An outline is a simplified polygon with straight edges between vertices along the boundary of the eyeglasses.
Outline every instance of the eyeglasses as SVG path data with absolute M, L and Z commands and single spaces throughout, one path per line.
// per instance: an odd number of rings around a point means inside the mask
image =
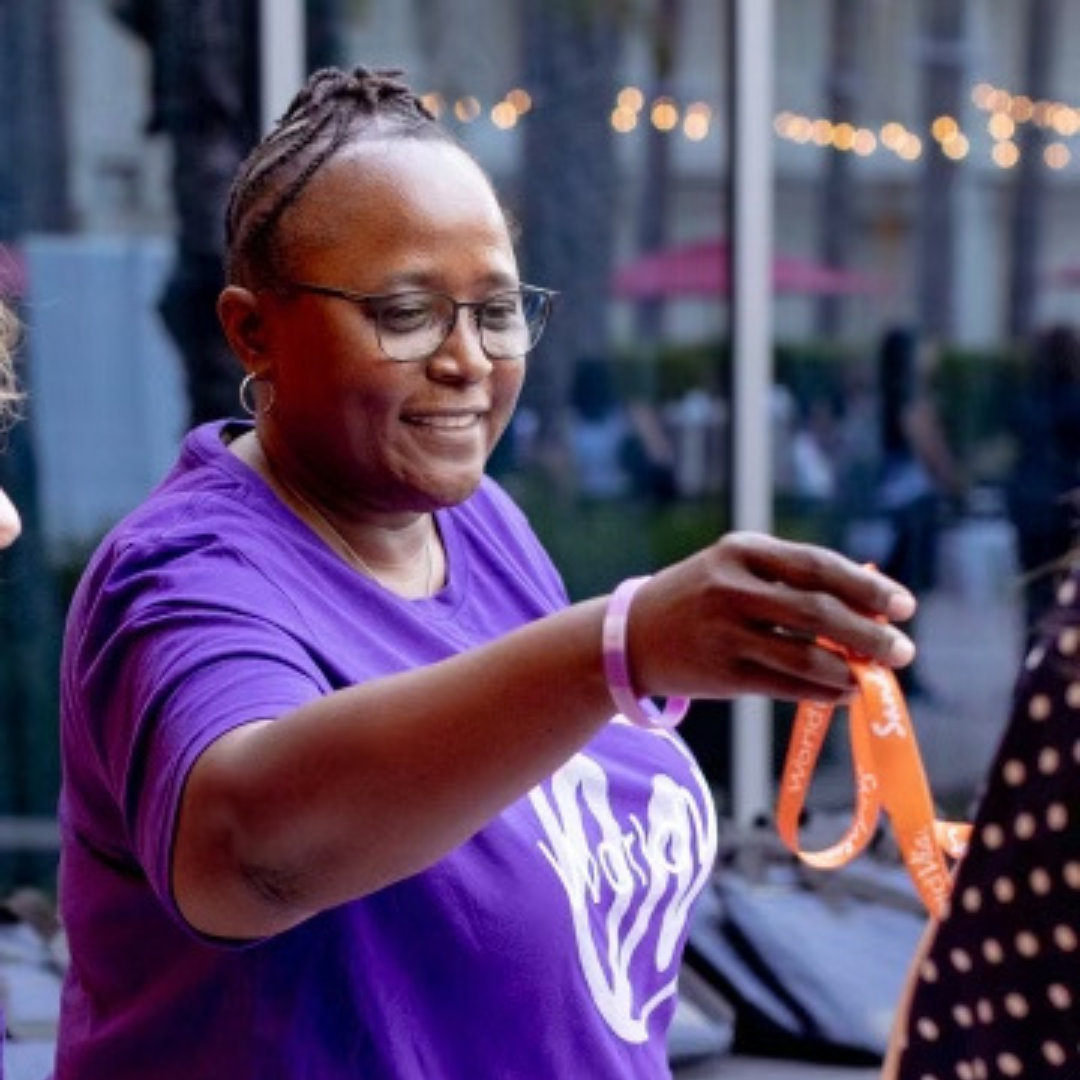
M 526 285 L 500 292 L 481 301 L 459 301 L 447 295 L 432 291 L 411 291 L 392 294 L 368 295 L 308 282 L 289 282 L 282 285 L 283 289 L 310 293 L 344 300 L 358 305 L 374 324 L 380 348 L 388 359 L 400 362 L 420 362 L 429 359 L 439 350 L 454 330 L 460 310 L 470 308 L 483 352 L 491 360 L 521 359 L 538 344 L 550 315 L 556 291 Z

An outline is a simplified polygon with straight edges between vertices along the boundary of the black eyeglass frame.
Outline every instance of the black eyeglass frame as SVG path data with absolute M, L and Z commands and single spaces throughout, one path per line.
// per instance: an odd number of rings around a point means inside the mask
M 429 289 L 416 289 L 384 294 L 364 294 L 333 286 L 303 281 L 285 281 L 270 287 L 270 291 L 300 292 L 340 299 L 360 306 L 374 325 L 379 347 L 387 358 L 395 363 L 425 363 L 440 350 L 456 328 L 459 313 L 463 309 L 473 309 L 481 348 L 489 360 L 508 361 L 522 359 L 535 349 L 541 338 L 551 315 L 558 291 L 526 284 L 500 290 L 481 301 L 460 301 L 446 293 Z M 404 299 L 413 296 L 437 297 L 448 301 L 453 307 L 453 314 L 446 324 L 443 337 L 431 351 L 419 357 L 402 360 L 392 355 L 383 344 L 380 303 Z M 493 355 L 487 347 L 482 320 L 483 311 L 486 306 L 513 294 L 522 295 L 523 308 L 527 297 L 534 297 L 542 303 L 539 318 L 525 321 L 531 335 L 526 351 L 509 355 Z

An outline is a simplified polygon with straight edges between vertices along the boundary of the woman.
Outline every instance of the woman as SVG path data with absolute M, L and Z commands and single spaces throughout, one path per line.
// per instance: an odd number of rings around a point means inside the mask
M 1018 678 L 1010 718 L 981 796 L 971 846 L 957 870 L 949 913 L 929 929 L 911 969 L 882 1080 L 922 1080 L 927 1077 L 1064 1078 L 1080 1075 L 1080 1012 L 1077 1007 L 1076 957 L 1080 944 L 1080 816 L 1077 795 L 1080 785 L 1080 670 L 1077 663 L 1077 643 L 1080 639 L 1080 572 L 1075 567 L 1059 589 Z
M 196 428 L 162 487 L 107 538 L 88 566 L 71 608 L 63 667 L 62 905 L 73 959 L 63 995 L 56 1078 L 203 1077 L 662 1077 L 689 907 L 710 871 L 716 836 L 708 790 L 682 742 L 649 719 L 635 694 L 726 697 L 745 692 L 836 700 L 852 687 L 846 664 L 812 641 L 815 633 L 897 666 L 911 660 L 912 643 L 886 620 L 911 616 L 914 599 L 892 581 L 819 549 L 739 534 L 608 598 L 569 605 L 558 576 L 518 510 L 482 470 L 513 409 L 552 297 L 521 283 L 506 218 L 485 175 L 392 72 L 318 72 L 240 170 L 227 212 L 228 282 L 218 305 L 224 332 L 247 373 L 241 395 L 255 419 Z
M 18 326 L 15 314 L 0 301 L 0 431 L 4 431 L 15 418 L 20 397 L 15 377 L 13 353 L 17 336 Z M 20 518 L 9 497 L 0 488 L 0 549 L 8 547 L 18 536 L 21 530 Z

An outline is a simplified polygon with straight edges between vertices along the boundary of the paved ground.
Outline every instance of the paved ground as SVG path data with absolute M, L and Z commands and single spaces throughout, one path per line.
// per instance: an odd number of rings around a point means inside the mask
M 726 1056 L 677 1071 L 675 1080 L 877 1080 L 878 1069 L 847 1068 L 833 1065 L 825 1066 L 786 1061 L 776 1061 L 757 1058 Z M 51 1046 L 44 1044 L 27 1044 L 19 1046 L 8 1044 L 5 1075 L 11 1080 L 44 1080 L 51 1067 Z
M 10 1080 L 43 1080 L 50 1075 L 53 1062 L 53 1045 L 47 1042 L 30 1042 L 21 1044 L 7 1043 L 4 1049 L 4 1076 Z
M 850 1068 L 732 1056 L 725 1056 L 680 1070 L 676 1074 L 676 1080 L 877 1080 L 878 1069 Z M 5 1075 L 12 1080 L 44 1080 L 51 1066 L 51 1046 L 44 1044 L 26 1044 L 19 1046 L 11 1044 L 7 1050 Z
M 877 1080 L 880 1071 L 876 1068 L 855 1068 L 833 1065 L 815 1065 L 806 1063 L 737 1056 L 729 1056 L 676 1072 L 676 1080 Z

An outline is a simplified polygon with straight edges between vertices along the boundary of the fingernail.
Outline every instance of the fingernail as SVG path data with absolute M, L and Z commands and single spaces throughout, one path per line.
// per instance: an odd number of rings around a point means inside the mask
M 890 663 L 899 666 L 905 666 L 914 659 L 916 651 L 914 643 L 904 635 L 896 633 L 890 645 L 889 656 Z
M 915 612 L 917 605 L 917 601 L 911 593 L 903 591 L 893 593 L 890 597 L 887 605 L 886 614 L 890 619 L 903 620 L 911 617 Z

